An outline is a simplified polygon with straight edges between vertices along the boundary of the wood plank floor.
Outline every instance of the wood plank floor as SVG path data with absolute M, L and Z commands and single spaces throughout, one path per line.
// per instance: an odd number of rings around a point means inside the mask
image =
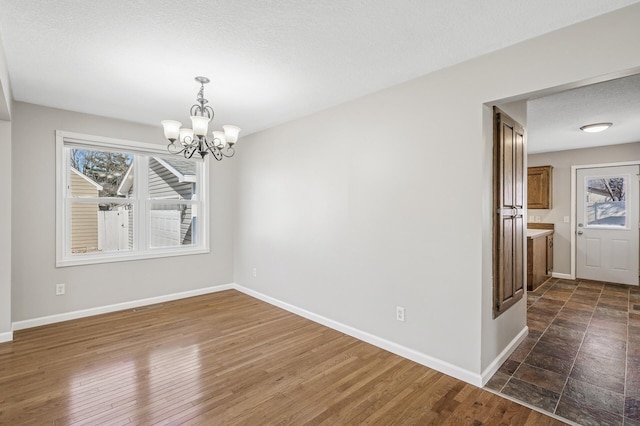
M 15 332 L 14 342 L 0 344 L 0 425 L 45 424 L 143 424 L 261 425 L 266 424 L 473 424 L 551 425 L 562 423 L 510 401 L 235 291 L 232 290 L 168 303 L 142 312 L 124 311 Z

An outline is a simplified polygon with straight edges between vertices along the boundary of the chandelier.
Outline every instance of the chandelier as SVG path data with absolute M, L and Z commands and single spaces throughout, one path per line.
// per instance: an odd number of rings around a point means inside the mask
M 219 161 L 226 157 L 232 157 L 235 153 L 234 146 L 238 139 L 240 128 L 232 125 L 223 125 L 223 131 L 212 131 L 211 137 L 207 139 L 208 126 L 214 115 L 213 107 L 206 105 L 209 101 L 204 98 L 204 85 L 211 81 L 206 77 L 199 76 L 194 78 L 201 86 L 198 93 L 196 103 L 190 109 L 192 128 L 182 128 L 182 123 L 174 120 L 165 120 L 161 122 L 166 139 L 170 142 L 167 146 L 167 150 L 172 154 L 182 154 L 186 158 L 190 158 L 197 152 L 203 159 L 210 152 L 215 159 Z

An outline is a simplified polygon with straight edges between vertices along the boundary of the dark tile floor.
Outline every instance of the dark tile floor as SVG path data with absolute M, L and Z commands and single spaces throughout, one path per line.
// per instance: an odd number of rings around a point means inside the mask
M 585 425 L 621 425 L 640 426 L 640 288 L 582 280 L 574 281 L 559 279 L 551 279 L 534 291 L 528 293 L 527 323 L 529 328 L 528 336 L 488 382 L 486 387 L 507 395 L 577 423 Z

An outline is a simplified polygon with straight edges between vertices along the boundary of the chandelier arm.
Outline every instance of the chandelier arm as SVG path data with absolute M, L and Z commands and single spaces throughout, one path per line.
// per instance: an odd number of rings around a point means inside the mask
M 220 161 L 223 159 L 223 155 L 220 150 L 216 149 L 212 150 L 210 149 L 211 152 L 213 157 L 218 161 Z
M 207 149 L 211 152 L 213 153 L 213 151 L 217 149 L 214 142 L 205 137 L 204 140 L 204 144 L 206 148 Z
M 172 154 L 180 154 L 184 152 L 187 148 L 186 146 L 179 150 L 178 151 L 178 146 L 176 146 L 174 142 L 172 142 L 167 145 L 167 151 Z
M 191 159 L 194 154 L 197 150 L 197 144 L 195 144 L 185 147 L 184 153 L 184 157 L 188 159 Z
M 204 138 L 204 145 L 206 149 L 207 150 L 208 150 L 217 161 L 221 161 L 223 158 L 223 156 L 220 150 L 216 147 L 214 142 L 209 140 L 206 138 Z
M 210 106 L 205 106 L 204 109 L 204 111 L 206 111 L 207 115 L 211 121 L 212 120 L 213 120 L 215 114 L 213 108 Z
M 226 153 L 222 151 L 221 150 L 221 154 L 228 158 L 229 158 L 233 157 L 235 153 L 235 149 L 233 147 L 229 146 L 227 146 Z
M 199 137 L 195 136 L 192 138 L 187 136 L 182 143 L 185 148 L 193 147 L 196 148 L 200 145 L 199 144 L 198 138 Z
M 203 105 L 193 104 L 190 110 L 190 115 L 193 116 L 207 116 L 211 121 L 214 117 L 214 111 L 212 107 Z

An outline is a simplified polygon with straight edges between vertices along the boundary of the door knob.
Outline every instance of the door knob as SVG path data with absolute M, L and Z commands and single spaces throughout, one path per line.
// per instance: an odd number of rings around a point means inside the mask
M 582 235 L 583 233 L 583 231 L 581 230 L 577 232 L 578 235 Z

